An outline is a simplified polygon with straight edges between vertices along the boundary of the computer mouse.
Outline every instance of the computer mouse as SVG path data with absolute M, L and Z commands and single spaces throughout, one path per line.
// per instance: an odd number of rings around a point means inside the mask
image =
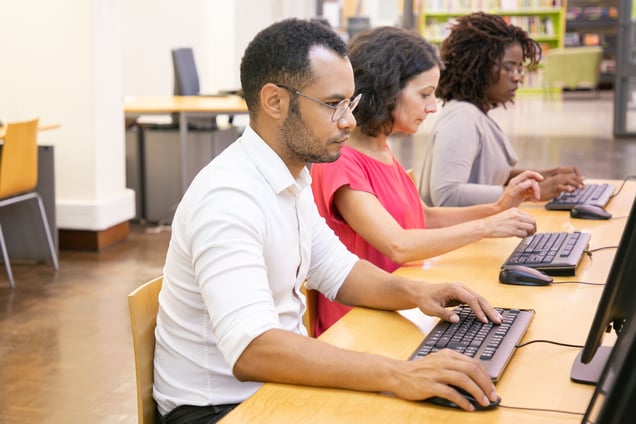
M 570 211 L 570 216 L 573 218 L 585 219 L 606 220 L 613 216 L 602 207 L 597 205 L 585 204 L 581 204 L 573 207 Z
M 451 386 L 467 399 L 472 404 L 476 411 L 490 410 L 495 408 L 499 405 L 501 401 L 501 397 L 498 397 L 496 401 L 491 401 L 489 405 L 485 406 L 482 405 L 474 399 L 474 397 L 468 392 L 458 387 Z M 435 404 L 435 405 L 461 409 L 462 408 L 450 400 L 440 397 L 431 397 L 425 401 Z
M 531 286 L 543 286 L 548 285 L 553 281 L 553 277 L 533 268 L 521 265 L 510 265 L 501 269 L 499 276 L 499 281 L 505 284 Z

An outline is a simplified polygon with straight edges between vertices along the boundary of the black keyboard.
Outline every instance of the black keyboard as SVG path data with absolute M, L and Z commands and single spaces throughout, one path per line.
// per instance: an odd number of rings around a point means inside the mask
M 555 232 L 553 233 L 537 233 L 523 239 L 504 263 L 503 267 L 510 265 L 525 265 L 540 270 L 548 275 L 575 276 L 575 271 L 589 244 L 590 234 L 579 232 Z
M 465 355 L 479 359 L 486 371 L 495 382 L 499 379 L 512 356 L 518 344 L 525 333 L 534 315 L 534 311 L 523 309 L 495 308 L 503 317 L 501 324 L 485 323 L 481 322 L 467 305 L 461 305 L 454 309 L 460 318 L 460 322 L 453 324 L 446 321 L 439 321 L 412 355 L 410 361 L 419 358 L 446 348 L 454 350 Z
M 570 192 L 563 192 L 556 197 L 552 199 L 545 204 L 546 209 L 553 210 L 571 210 L 574 206 L 582 204 L 590 204 L 605 207 L 614 193 L 615 185 L 604 183 L 599 184 L 592 183 L 586 184 L 583 188 Z

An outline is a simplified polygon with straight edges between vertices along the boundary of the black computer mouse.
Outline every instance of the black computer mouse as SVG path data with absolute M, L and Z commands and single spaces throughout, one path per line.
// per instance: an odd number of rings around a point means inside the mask
M 451 386 L 466 398 L 472 404 L 476 411 L 495 409 L 500 403 L 502 397 L 498 397 L 496 401 L 491 401 L 489 405 L 485 406 L 482 405 L 474 399 L 474 397 L 468 392 L 458 387 Z M 440 397 L 432 397 L 426 400 L 436 405 L 455 408 L 462 408 L 450 400 Z
M 581 204 L 573 207 L 570 211 L 570 216 L 573 218 L 585 219 L 606 220 L 613 216 L 602 207 L 597 205 L 585 204 Z
M 553 282 L 553 277 L 533 268 L 521 265 L 510 265 L 501 269 L 499 276 L 499 281 L 505 284 L 531 286 L 543 286 L 548 285 Z

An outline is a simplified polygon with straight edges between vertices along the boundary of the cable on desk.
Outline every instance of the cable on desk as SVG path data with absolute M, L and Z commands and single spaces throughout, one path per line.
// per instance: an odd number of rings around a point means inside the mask
M 500 404 L 499 407 L 502 408 L 531 411 L 546 412 L 558 413 L 583 416 L 585 414 L 581 412 L 559 410 L 555 409 L 537 408 L 527 407 L 511 406 L 503 404 Z M 524 347 L 531 344 L 538 343 L 545 343 L 552 344 L 560 346 L 576 348 L 583 348 L 583 345 L 577 345 L 565 343 L 542 339 L 533 340 L 515 345 L 516 348 Z
M 613 249 L 617 249 L 618 247 L 617 245 L 614 245 L 610 246 L 605 246 L 593 249 L 589 249 L 584 252 L 591 256 L 592 253 L 602 250 Z
M 545 343 L 552 344 L 565 347 L 579 348 L 581 349 L 585 346 L 581 345 L 577 345 L 559 342 L 543 339 L 534 339 L 536 340 L 531 340 L 527 342 L 515 345 L 515 348 L 519 348 L 527 346 L 531 344 L 538 343 Z
M 636 177 L 635 175 L 629 176 L 625 177 L 621 184 L 616 192 L 611 195 L 610 198 L 612 198 L 618 195 L 622 190 L 627 180 L 635 180 L 636 178 Z
M 611 246 L 605 246 L 593 249 L 585 249 L 583 253 L 587 255 L 590 259 L 591 261 L 592 257 L 592 253 L 603 250 L 610 249 L 616 249 L 619 247 L 615 245 Z
M 553 285 L 558 284 L 575 284 L 588 285 L 599 286 L 603 286 L 606 284 L 604 283 L 596 283 L 580 281 L 562 281 L 554 282 L 554 280 L 551 284 Z
M 582 412 L 569 411 L 553 409 L 540 408 L 522 407 L 514 406 L 510 406 L 502 404 L 499 404 L 498 408 L 503 408 L 519 410 L 535 411 L 544 412 L 562 413 L 563 414 L 578 415 L 582 416 L 585 414 Z

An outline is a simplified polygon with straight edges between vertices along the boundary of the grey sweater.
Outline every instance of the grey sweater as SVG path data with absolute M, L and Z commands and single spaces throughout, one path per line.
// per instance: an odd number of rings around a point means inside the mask
M 501 196 L 511 171 L 518 161 L 509 139 L 495 122 L 471 103 L 459 101 L 451 101 L 446 103 L 439 114 L 426 143 L 423 167 L 420 182 L 420 195 L 429 206 L 464 206 L 494 202 Z

